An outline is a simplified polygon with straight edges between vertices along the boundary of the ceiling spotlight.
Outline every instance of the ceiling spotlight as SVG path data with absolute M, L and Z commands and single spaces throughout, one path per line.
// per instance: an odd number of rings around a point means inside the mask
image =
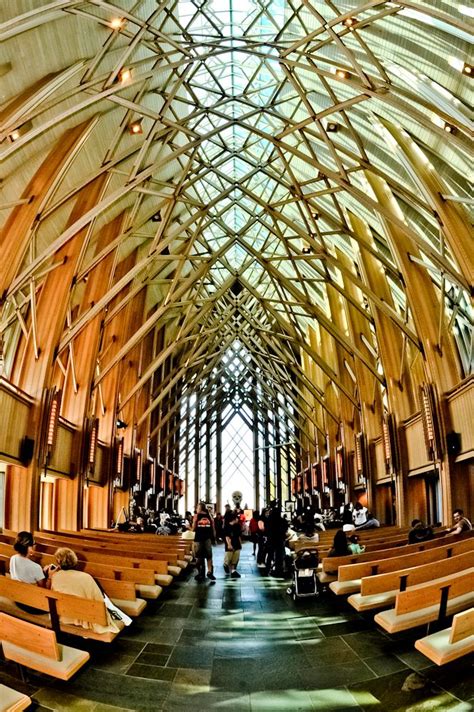
M 162 220 L 161 211 L 159 210 L 152 216 L 151 221 L 154 222 L 161 222 Z
M 347 70 L 341 69 L 337 69 L 335 73 L 338 78 L 343 79 L 349 79 L 350 75 L 350 74 Z
M 130 69 L 128 68 L 122 68 L 119 73 L 118 75 L 118 79 L 122 84 L 126 83 L 130 81 L 132 77 L 132 73 Z
M 326 126 L 326 131 L 329 132 L 337 132 L 339 129 L 339 124 L 335 123 L 337 122 L 328 122 Z
M 466 63 L 465 62 L 462 71 L 462 72 L 464 75 L 472 77 L 474 74 L 474 66 Z
M 120 30 L 121 29 L 125 26 L 126 22 L 124 18 L 115 17 L 110 21 L 109 25 L 112 29 L 116 30 Z
M 18 129 L 14 129 L 9 135 L 9 138 L 11 142 L 13 142 L 17 141 L 20 137 L 20 132 Z
M 351 27 L 355 25 L 358 21 L 356 17 L 349 17 L 344 20 L 343 20 L 342 24 L 346 27 Z
M 443 128 L 446 133 L 455 134 L 456 132 L 456 128 L 452 125 L 448 123 L 445 123 Z
M 142 121 L 142 117 L 141 119 L 136 120 L 129 124 L 128 129 L 128 130 L 131 135 L 138 135 L 143 133 Z
M 309 244 L 305 243 L 304 243 L 302 247 L 302 254 L 304 254 L 306 255 L 311 253 L 311 248 Z
M 116 422 L 116 428 L 119 429 L 123 429 L 127 428 L 127 423 L 120 419 L 117 419 Z
M 317 210 L 313 209 L 311 209 L 311 215 L 314 220 L 318 220 L 320 218 L 320 214 Z

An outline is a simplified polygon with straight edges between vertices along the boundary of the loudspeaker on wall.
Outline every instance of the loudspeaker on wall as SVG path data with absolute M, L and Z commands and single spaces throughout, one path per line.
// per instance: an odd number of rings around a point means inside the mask
M 34 439 L 33 439 L 26 436 L 21 440 L 20 445 L 19 458 L 21 463 L 26 466 L 30 463 L 33 456 L 34 450 Z
M 461 433 L 453 431 L 446 434 L 446 442 L 447 448 L 449 455 L 455 457 L 460 453 L 461 449 Z

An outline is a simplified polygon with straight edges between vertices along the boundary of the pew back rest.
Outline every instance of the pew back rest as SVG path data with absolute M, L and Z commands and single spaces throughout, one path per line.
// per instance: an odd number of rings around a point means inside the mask
M 446 545 L 419 552 L 404 555 L 397 557 L 382 558 L 371 562 L 358 562 L 354 564 L 339 567 L 338 572 L 338 581 L 347 581 L 392 572 L 426 563 L 442 560 L 461 553 L 468 552 L 474 552 L 474 539 L 460 542 L 452 542 Z
M 46 594 L 46 589 L 37 586 L 33 584 L 13 580 L 4 576 L 0 576 L 0 596 L 10 599 L 21 604 L 30 606 L 49 614 L 50 607 Z
M 372 562 L 381 559 L 387 559 L 440 547 L 447 544 L 451 545 L 474 538 L 474 529 L 459 536 L 450 538 L 449 540 L 443 538 L 430 540 L 425 542 L 393 548 L 385 549 L 376 552 L 362 553 L 364 554 L 327 558 L 323 558 L 322 565 L 323 571 L 328 574 L 334 571 L 337 571 L 340 566 L 362 562 Z
M 426 584 L 420 584 L 412 587 L 403 592 L 398 593 L 396 598 L 395 609 L 397 615 L 401 615 L 433 606 L 440 603 L 442 590 L 447 590 L 449 599 L 471 593 L 474 589 L 474 567 L 464 571 L 441 578 Z
M 39 587 L 33 584 L 16 581 L 0 575 L 0 595 L 21 604 L 30 606 L 48 612 L 52 612 L 52 606 L 59 616 L 81 620 L 104 626 L 108 625 L 107 611 L 104 602 L 87 599 L 76 596 Z
M 373 576 L 362 578 L 361 585 L 361 595 L 364 596 L 376 594 L 397 589 L 402 590 L 407 587 L 433 580 L 442 576 L 446 576 L 474 566 L 474 550 L 447 558 L 426 563 L 421 563 L 413 567 L 398 570 Z
M 39 655 L 50 658 L 57 661 L 61 661 L 61 653 L 56 638 L 55 632 L 49 629 L 41 627 L 13 617 L 4 613 L 0 613 L 0 640 L 16 645 L 21 645 L 21 647 Z
M 470 636 L 474 635 L 474 607 L 468 610 L 454 615 L 452 625 L 450 636 L 450 643 L 453 644 L 465 639 Z

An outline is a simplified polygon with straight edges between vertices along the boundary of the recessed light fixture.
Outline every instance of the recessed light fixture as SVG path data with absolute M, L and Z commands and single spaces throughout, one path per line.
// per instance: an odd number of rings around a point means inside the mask
M 473 65 L 467 63 L 457 57 L 452 56 L 448 58 L 448 62 L 450 66 L 459 71 L 463 74 L 467 76 L 474 76 L 474 69 Z
M 129 124 L 128 129 L 129 133 L 133 135 L 138 135 L 143 133 L 142 120 L 142 118 L 136 120 Z
M 161 211 L 159 210 L 152 216 L 151 221 L 154 222 L 161 222 L 162 220 Z
M 343 20 L 342 24 L 346 27 L 353 27 L 358 21 L 356 17 L 349 17 L 344 20 Z
M 455 127 L 447 122 L 446 122 L 443 127 L 445 132 L 447 133 L 454 134 L 456 133 L 456 127 Z
M 20 137 L 20 132 L 18 129 L 14 129 L 9 135 L 9 138 L 11 142 L 13 142 L 17 141 Z
M 335 73 L 338 78 L 343 79 L 347 79 L 350 77 L 350 73 L 346 70 L 342 69 L 337 69 Z
M 338 124 L 335 122 L 331 121 L 327 123 L 326 127 L 326 131 L 329 132 L 337 132 L 339 129 L 339 124 Z
M 130 81 L 132 77 L 132 71 L 128 68 L 125 68 L 121 69 L 118 75 L 118 79 L 122 84 L 126 83 Z
M 112 29 L 116 30 L 120 30 L 121 29 L 125 26 L 126 22 L 124 18 L 116 17 L 110 21 L 109 25 Z

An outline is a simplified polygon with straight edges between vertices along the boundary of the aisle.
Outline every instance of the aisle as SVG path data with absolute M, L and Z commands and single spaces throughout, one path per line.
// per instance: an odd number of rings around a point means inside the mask
M 174 585 L 164 601 L 149 609 L 111 648 L 95 648 L 90 666 L 69 684 L 35 679 L 28 689 L 41 704 L 40 710 L 69 710 L 89 712 L 117 712 L 124 710 L 184 712 L 214 710 L 319 710 L 323 712 L 335 710 L 391 710 L 468 712 L 473 706 L 467 701 L 474 696 L 472 677 L 472 659 L 438 669 L 413 649 L 413 638 L 392 640 L 376 630 L 372 621 L 361 617 L 331 596 L 295 604 L 285 592 L 289 582 L 262 576 L 256 567 L 250 544 L 245 544 L 242 554 L 241 579 L 226 578 L 222 567 L 223 547 L 215 548 L 217 583 L 195 583 L 193 573 Z M 421 668 L 430 680 L 422 688 L 405 692 L 401 689 L 408 675 Z M 444 690 L 430 682 L 437 680 Z

